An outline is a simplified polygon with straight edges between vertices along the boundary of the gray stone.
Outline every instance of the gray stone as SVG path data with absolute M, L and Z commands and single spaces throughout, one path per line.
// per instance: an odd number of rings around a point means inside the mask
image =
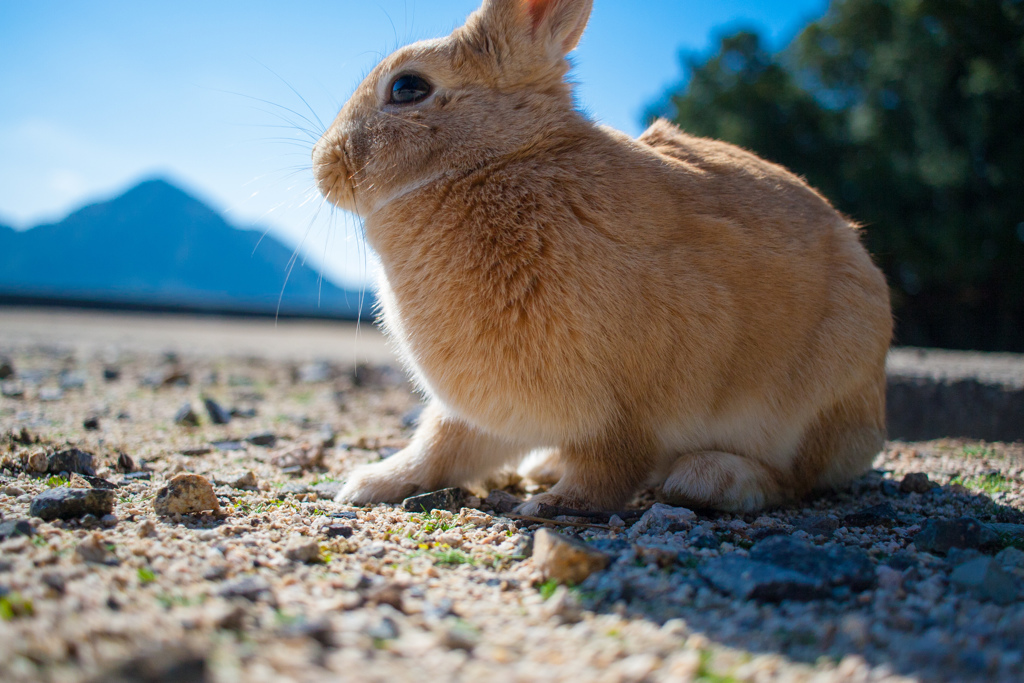
M 866 527 L 879 526 L 890 527 L 895 526 L 898 522 L 898 516 L 896 511 L 891 504 L 886 502 L 881 504 L 862 509 L 854 513 L 845 516 L 843 520 L 844 525 L 850 527 Z
M 382 543 L 372 543 L 363 549 L 364 554 L 370 557 L 379 559 L 385 556 L 387 552 L 386 546 Z
M 226 582 L 217 590 L 217 595 L 226 598 L 243 598 L 255 602 L 269 599 L 272 595 L 271 585 L 264 578 L 258 575 L 248 575 Z
M 993 602 L 1002 605 L 1010 604 L 1018 599 L 1019 592 L 1011 576 L 1005 572 L 993 558 L 987 557 L 979 557 L 962 564 L 955 569 L 950 578 L 951 583 L 971 593 L 980 600 Z
M 305 563 L 315 563 L 321 561 L 321 550 L 318 542 L 314 539 L 301 538 L 293 541 L 287 546 L 284 552 L 286 557 L 293 561 Z
M 405 428 L 412 428 L 418 425 L 420 418 L 425 407 L 424 405 L 420 404 L 411 409 L 402 416 L 402 426 Z
M 41 402 L 53 402 L 61 400 L 63 397 L 63 390 L 59 387 L 44 387 L 39 390 L 38 398 Z
M 15 381 L 5 381 L 0 384 L 0 395 L 7 398 L 13 398 L 15 399 L 24 397 L 24 389 L 22 383 Z
M 965 517 L 960 519 L 950 520 L 928 520 L 923 526 L 921 530 L 914 538 L 914 543 L 919 550 L 936 554 L 944 555 L 954 548 L 965 548 L 985 549 L 997 544 L 1000 539 L 998 534 L 975 519 Z
M 397 623 L 389 616 L 385 616 L 376 620 L 367 627 L 365 631 L 366 635 L 375 640 L 381 641 L 394 639 L 398 637 L 399 633 Z
M 659 503 L 655 503 L 630 529 L 628 535 L 632 540 L 642 535 L 655 534 L 662 534 L 689 530 L 696 519 L 695 513 L 685 507 L 677 507 Z
M 204 398 L 204 406 L 210 419 L 213 424 L 221 425 L 230 423 L 231 419 L 231 414 L 218 403 L 214 400 L 210 398 Z
M 457 512 L 464 504 L 466 495 L 462 488 L 448 488 L 407 498 L 403 502 L 403 509 L 408 512 L 428 512 L 436 509 Z
M 353 535 L 354 531 L 352 527 L 338 522 L 333 522 L 321 528 L 321 533 L 327 538 L 349 538 Z
M 73 390 L 82 389 L 86 383 L 86 374 L 80 371 L 65 371 L 60 373 L 58 380 L 62 390 Z
M 116 466 L 116 470 L 123 473 L 131 473 L 137 471 L 136 463 L 134 461 L 129 455 L 121 451 L 118 455 Z
M 115 566 L 119 564 L 119 560 L 110 550 L 106 541 L 99 532 L 94 532 L 80 543 L 76 548 L 75 552 L 83 561 L 94 564 L 101 564 Z
M 275 434 L 268 432 L 252 434 L 246 437 L 245 441 L 253 445 L 272 448 L 277 444 L 277 437 Z
M 31 537 L 35 535 L 35 529 L 29 520 L 20 519 L 8 520 L 0 522 L 0 541 L 19 536 Z
M 955 548 L 951 548 L 946 556 L 948 564 L 952 567 L 956 567 L 965 563 L 984 556 L 978 550 L 971 548 L 967 549 Z
M 212 442 L 212 445 L 219 451 L 226 452 L 241 451 L 245 450 L 245 446 L 242 442 L 230 440 L 231 441 L 220 441 Z
M 63 487 L 57 487 L 43 492 L 33 499 L 30 506 L 30 515 L 46 520 L 78 518 L 90 514 L 101 517 L 112 512 L 116 497 L 113 491 L 108 489 L 78 489 Z
M 322 482 L 309 487 L 309 492 L 316 493 L 319 498 L 327 500 L 334 500 L 343 487 L 342 482 Z
M 930 480 L 926 473 L 909 473 L 903 477 L 900 483 L 900 491 L 904 493 L 917 493 L 922 494 L 928 492 L 939 485 Z
M 278 632 L 281 638 L 309 638 L 326 647 L 333 646 L 333 631 L 329 620 L 322 618 L 310 620 L 303 618 L 295 622 L 284 625 Z
M 134 657 L 110 670 L 103 672 L 88 682 L 92 683 L 208 683 L 211 679 L 204 654 L 184 645 L 166 644 Z
M 485 503 L 498 514 L 505 514 L 513 512 L 522 502 L 519 498 L 503 490 L 495 489 L 490 492 L 484 500 Z
M 1012 547 L 1008 547 L 999 552 L 995 557 L 996 561 L 1000 563 L 1001 566 L 1005 567 L 1024 568 L 1024 552 L 1017 548 Z
M 477 631 L 461 621 L 455 621 L 442 629 L 441 636 L 439 640 L 440 644 L 450 649 L 456 649 L 471 652 L 479 641 L 480 635 Z M 571 623 L 573 620 L 564 620 Z
M 87 488 L 110 489 L 116 489 L 117 485 L 103 478 L 84 474 L 72 473 L 70 479 L 69 486 L 72 488 Z
M 920 562 L 914 555 L 904 551 L 898 551 L 889 558 L 887 565 L 895 570 L 902 571 L 910 569 L 919 566 Z
M 747 600 L 751 599 L 769 602 L 778 602 L 784 600 L 806 601 L 827 597 L 831 591 L 824 580 L 803 573 L 742 557 L 735 554 L 731 554 L 704 562 L 698 569 L 699 575 L 721 591 L 739 599 Z
M 329 362 L 325 361 L 316 361 L 318 362 L 308 363 L 300 367 L 297 372 L 297 379 L 304 383 L 318 383 L 330 381 L 336 376 L 336 372 Z
M 797 529 L 803 531 L 811 536 L 822 536 L 826 538 L 831 538 L 837 529 L 842 525 L 837 519 L 822 515 L 801 520 L 795 525 Z
M 687 537 L 687 542 L 693 547 L 700 549 L 715 549 L 721 546 L 721 541 L 715 533 L 701 526 L 697 526 Z
M 854 591 L 861 591 L 874 586 L 878 578 L 873 565 L 866 553 L 861 550 L 838 545 L 826 548 L 818 547 L 792 537 L 776 536 L 760 542 L 751 548 L 750 553 L 751 560 L 802 573 L 815 578 L 832 587 L 845 586 Z
M 174 423 L 179 426 L 194 427 L 199 426 L 199 417 L 195 412 L 190 403 L 186 403 L 178 410 L 174 417 Z
M 277 496 L 279 499 L 283 499 L 290 495 L 305 495 L 309 490 L 307 485 L 299 483 L 286 483 L 279 490 Z
M 256 490 L 259 484 L 256 475 L 250 469 L 243 472 L 235 472 L 224 476 L 224 477 L 215 479 L 216 483 L 220 485 L 225 485 L 242 490 Z
M 47 455 L 46 469 L 47 473 L 58 474 L 64 472 L 95 476 L 94 455 L 76 448 L 72 448 Z
M 188 372 L 176 365 L 172 365 L 167 367 L 151 371 L 145 374 L 142 379 L 143 386 L 164 387 L 176 386 L 185 387 L 191 385 L 191 378 Z

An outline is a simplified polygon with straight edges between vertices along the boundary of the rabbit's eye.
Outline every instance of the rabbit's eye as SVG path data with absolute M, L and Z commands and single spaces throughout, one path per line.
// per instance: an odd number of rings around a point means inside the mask
M 427 98 L 431 92 L 431 86 L 426 80 L 419 76 L 415 75 L 404 75 L 398 77 L 394 82 L 391 89 L 390 104 L 413 104 L 421 101 Z

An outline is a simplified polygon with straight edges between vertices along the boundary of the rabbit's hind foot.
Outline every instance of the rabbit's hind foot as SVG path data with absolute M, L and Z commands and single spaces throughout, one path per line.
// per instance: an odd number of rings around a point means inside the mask
M 674 464 L 662 487 L 659 497 L 665 502 L 670 504 L 701 509 L 714 509 L 732 512 L 746 512 L 753 511 L 778 503 L 784 498 L 781 477 L 764 465 L 754 460 L 730 453 L 714 451 L 704 451 L 681 455 Z

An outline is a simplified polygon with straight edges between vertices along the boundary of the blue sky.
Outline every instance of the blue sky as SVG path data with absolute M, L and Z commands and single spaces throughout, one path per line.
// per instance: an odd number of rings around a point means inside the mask
M 360 282 L 370 268 L 349 219 L 329 217 L 310 197 L 309 140 L 277 117 L 304 123 L 284 107 L 313 119 L 297 91 L 322 121 L 329 122 L 365 73 L 397 45 L 449 33 L 479 4 L 479 0 L 293 0 L 287 3 L 256 0 L 113 1 L 0 0 L 0 221 L 20 228 L 58 218 L 88 201 L 114 196 L 144 177 L 165 176 L 202 198 L 239 226 L 263 225 L 291 246 L 299 245 L 335 281 Z M 806 22 L 823 14 L 827 0 L 596 0 L 590 26 L 574 56 L 579 101 L 595 119 L 637 135 L 643 108 L 680 77 L 679 52 L 710 50 L 721 31 L 744 26 L 758 28 L 776 45 L 784 45 Z

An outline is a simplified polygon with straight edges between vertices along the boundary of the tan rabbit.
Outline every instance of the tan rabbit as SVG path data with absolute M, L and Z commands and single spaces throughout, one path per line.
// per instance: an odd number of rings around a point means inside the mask
M 533 514 L 544 504 L 584 509 L 620 509 L 643 485 L 660 484 L 664 499 L 679 505 L 748 511 L 847 482 L 864 471 L 884 442 L 884 362 L 892 331 L 887 284 L 859 240 L 857 228 L 798 177 L 735 146 L 689 135 L 661 120 L 636 139 L 593 123 L 574 107 L 565 58 L 578 42 L 590 15 L 592 0 L 489 0 L 447 38 L 415 43 L 390 55 L 370 73 L 313 151 L 318 187 L 329 201 L 364 218 L 366 238 L 382 259 L 381 303 L 386 327 L 429 403 L 412 443 L 398 455 L 354 471 L 337 499 L 358 504 L 399 500 L 416 492 L 477 481 L 537 449 L 556 448 L 562 477 L 548 492 L 532 497 L 520 511 Z

